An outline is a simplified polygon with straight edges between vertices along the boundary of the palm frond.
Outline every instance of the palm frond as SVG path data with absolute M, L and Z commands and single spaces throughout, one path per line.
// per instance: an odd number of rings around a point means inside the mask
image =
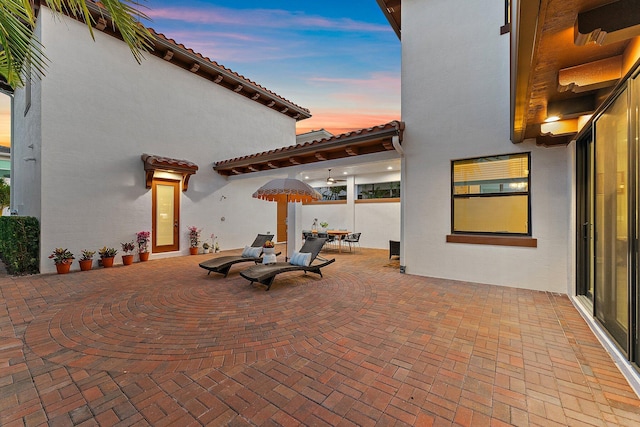
M 35 73 L 42 75 L 45 67 L 45 57 L 42 50 L 42 46 L 37 39 L 33 37 L 34 20 L 29 0 L 0 0 L 0 44 L 2 48 L 0 52 L 0 76 L 4 77 L 8 84 L 15 88 L 23 85 L 27 70 L 25 63 L 29 62 Z

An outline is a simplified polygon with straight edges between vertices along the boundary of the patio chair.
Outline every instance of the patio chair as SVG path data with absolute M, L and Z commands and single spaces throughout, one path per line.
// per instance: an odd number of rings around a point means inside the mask
M 356 233 L 352 233 L 346 236 L 343 241 L 344 242 L 348 243 L 349 245 L 350 252 L 351 252 L 352 244 L 355 250 L 355 245 L 361 246 L 360 245 L 359 241 L 361 234 L 360 232 Z
M 295 253 L 289 262 L 278 262 L 274 264 L 262 265 L 254 265 L 245 270 L 241 271 L 240 275 L 252 283 L 258 282 L 267 286 L 266 291 L 269 290 L 276 276 L 282 273 L 295 271 L 312 272 L 318 274 L 323 277 L 320 269 L 336 261 L 333 259 L 327 260 L 319 264 L 313 264 L 319 253 L 326 241 L 326 238 L 315 238 L 311 237 L 306 239 L 299 253 Z M 299 265 L 296 259 L 308 257 L 310 258 L 308 264 L 302 260 Z
M 207 276 L 212 272 L 223 274 L 226 278 L 229 272 L 229 271 L 234 264 L 246 262 L 253 262 L 258 263 L 262 261 L 262 250 L 258 251 L 254 251 L 254 254 L 247 254 L 251 251 L 244 251 L 246 256 L 238 255 L 233 255 L 217 257 L 202 262 L 198 265 L 204 269 L 208 270 Z M 273 239 L 274 235 L 264 234 L 259 234 L 251 245 L 252 248 L 262 248 L 265 242 Z M 257 255 L 255 256 L 248 256 L 250 255 Z

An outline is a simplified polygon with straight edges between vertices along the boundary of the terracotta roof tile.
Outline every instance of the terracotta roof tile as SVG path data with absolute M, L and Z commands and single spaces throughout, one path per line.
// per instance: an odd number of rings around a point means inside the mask
M 216 162 L 214 168 L 221 175 L 243 174 L 301 164 L 305 164 L 353 156 L 370 154 L 387 151 L 402 150 L 396 144 L 401 141 L 404 128 L 404 123 L 400 121 L 393 121 L 385 124 L 358 130 L 320 139 L 265 151 L 222 161 Z M 397 141 L 393 138 L 399 137 Z
M 261 157 L 267 154 L 282 153 L 295 150 L 301 148 L 313 146 L 321 147 L 323 144 L 327 144 L 334 141 L 345 140 L 356 135 L 363 135 L 370 134 L 376 131 L 395 128 L 401 130 L 404 128 L 404 122 L 393 121 L 388 123 L 368 128 L 352 131 L 322 139 L 302 143 L 274 149 L 241 157 L 221 161 L 216 163 L 216 166 L 222 166 L 226 164 L 254 158 Z
M 226 88 L 232 90 L 241 84 L 243 89 L 239 91 L 244 96 L 268 108 L 273 109 L 289 116 L 297 120 L 312 117 L 309 109 L 300 106 L 242 75 L 197 52 L 181 43 L 156 31 L 150 27 L 146 27 L 156 39 L 156 50 L 149 53 L 163 57 L 165 53 L 158 50 L 158 43 L 164 42 L 166 50 L 166 45 L 170 45 L 175 49 L 180 50 L 185 56 L 190 55 L 200 60 L 207 66 L 222 72 L 233 81 L 231 88 L 227 83 Z M 90 0 L 87 4 L 94 13 L 100 13 L 107 18 L 109 16 L 101 3 Z M 252 96 L 260 92 L 264 96 L 253 98 Z M 105 29 L 104 33 L 113 35 L 109 30 Z M 222 82 L 215 79 L 214 83 L 219 84 Z M 172 61 L 176 66 L 180 65 Z

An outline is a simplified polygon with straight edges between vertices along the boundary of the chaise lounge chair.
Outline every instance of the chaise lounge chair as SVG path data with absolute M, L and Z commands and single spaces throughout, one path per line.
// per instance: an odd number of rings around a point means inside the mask
M 261 254 L 262 256 L 261 250 L 256 257 L 250 256 L 232 255 L 219 257 L 210 259 L 199 264 L 201 268 L 208 270 L 208 275 L 212 272 L 223 274 L 226 278 L 230 269 L 234 264 L 246 262 L 255 262 L 257 263 L 262 261 Z M 265 242 L 273 239 L 274 235 L 258 234 L 258 235 L 250 247 L 257 248 L 262 248 Z
M 269 290 L 276 276 L 281 273 L 297 271 L 312 272 L 318 274 L 322 277 L 321 268 L 333 263 L 336 259 L 325 260 L 323 263 L 314 265 L 313 263 L 326 241 L 326 238 L 320 238 L 308 237 L 302 247 L 299 253 L 295 253 L 289 262 L 279 262 L 272 264 L 251 266 L 247 269 L 240 272 L 241 276 L 253 283 L 258 282 L 267 286 L 267 291 Z M 308 263 L 299 266 L 296 262 L 296 258 L 305 258 L 305 254 L 310 254 Z

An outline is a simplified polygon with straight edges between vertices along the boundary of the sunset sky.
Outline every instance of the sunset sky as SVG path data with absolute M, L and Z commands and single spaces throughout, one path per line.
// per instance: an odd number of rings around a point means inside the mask
M 298 122 L 297 133 L 323 128 L 335 134 L 382 124 L 400 118 L 400 43 L 378 6 L 375 0 L 352 0 L 347 2 L 334 0 L 302 1 L 183 0 L 179 2 L 163 0 L 146 0 L 147 14 L 153 20 L 146 25 L 248 78 L 298 105 L 310 109 L 313 118 Z M 3 98 L 0 102 L 0 144 L 8 145 L 8 102 Z

